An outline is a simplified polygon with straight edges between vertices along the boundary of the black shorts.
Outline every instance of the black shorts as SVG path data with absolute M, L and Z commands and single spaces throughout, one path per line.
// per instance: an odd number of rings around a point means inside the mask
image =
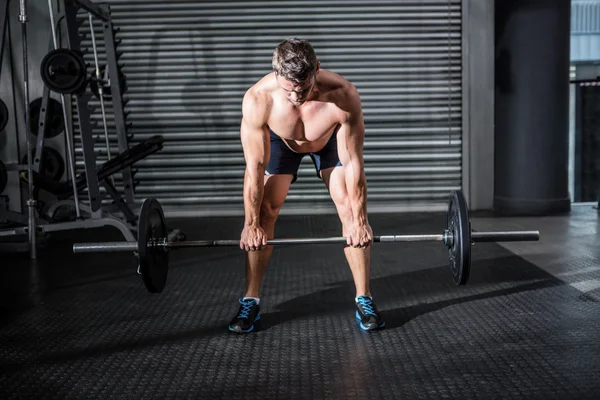
M 265 173 L 266 175 L 279 174 L 289 174 L 293 175 L 292 183 L 297 180 L 297 172 L 304 156 L 308 154 L 311 158 L 315 166 L 317 176 L 320 177 L 320 170 L 343 165 L 338 158 L 336 129 L 327 143 L 321 150 L 313 153 L 299 153 L 292 151 L 269 127 L 271 148 L 270 153 L 270 159 Z

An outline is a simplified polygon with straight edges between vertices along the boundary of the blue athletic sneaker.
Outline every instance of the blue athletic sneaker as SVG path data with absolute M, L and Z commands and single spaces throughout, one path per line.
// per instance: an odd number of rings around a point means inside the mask
M 231 321 L 229 325 L 229 331 L 237 333 L 247 333 L 252 332 L 255 328 L 255 322 L 260 321 L 260 308 L 254 299 L 246 299 L 240 298 L 239 300 L 240 306 L 237 314 Z
M 385 327 L 385 323 L 382 318 L 373 301 L 370 297 L 364 296 L 359 296 L 356 302 L 357 311 L 356 309 L 356 318 L 361 329 L 367 331 L 378 329 Z

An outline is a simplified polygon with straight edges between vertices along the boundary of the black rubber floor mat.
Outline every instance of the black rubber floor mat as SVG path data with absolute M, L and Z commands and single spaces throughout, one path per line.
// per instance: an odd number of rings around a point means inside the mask
M 468 287 L 453 287 L 444 246 L 438 243 L 375 244 L 372 250 L 372 294 L 388 325 L 384 330 L 367 333 L 358 329 L 354 316 L 354 284 L 340 245 L 276 247 L 261 292 L 262 318 L 259 331 L 245 335 L 230 334 L 226 326 L 237 310 L 244 287 L 244 253 L 237 248 L 185 249 L 172 254 L 171 269 L 165 291 L 158 295 L 147 294 L 130 254 L 70 255 L 70 242 L 58 243 L 40 256 L 37 275 L 15 261 L 5 268 L 16 273 L 21 284 L 36 275 L 37 286 L 44 287 L 33 307 L 4 318 L 0 333 L 0 397 L 8 399 L 123 398 L 148 399 L 250 399 L 331 399 L 441 399 L 501 398 L 520 399 L 600 398 L 600 341 L 598 337 L 600 310 L 598 302 L 493 243 L 474 246 L 472 275 Z M 444 214 L 370 216 L 376 234 L 411 233 L 437 233 L 444 224 Z M 280 217 L 276 237 L 339 236 L 339 223 L 334 216 Z M 229 239 L 239 237 L 242 218 L 172 222 L 170 228 L 181 228 L 189 239 Z M 78 233 L 76 240 L 90 240 Z

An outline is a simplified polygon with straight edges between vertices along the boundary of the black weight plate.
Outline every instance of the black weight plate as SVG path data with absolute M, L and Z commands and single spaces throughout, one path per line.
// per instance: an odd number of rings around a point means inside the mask
M 8 109 L 5 103 L 1 100 L 0 101 L 0 131 L 3 131 L 8 123 L 9 117 Z
M 64 128 L 63 112 L 61 103 L 54 99 L 49 98 L 48 105 L 46 112 L 46 123 L 45 138 L 52 138 L 57 136 L 63 132 Z M 39 129 L 39 120 L 42 102 L 41 96 L 30 103 L 30 125 L 32 134 L 37 136 Z
M 452 246 L 449 247 L 449 266 L 453 278 L 453 282 L 458 286 L 466 284 L 470 276 L 471 252 L 471 239 L 469 213 L 466 202 L 462 191 L 453 191 L 450 196 L 448 210 L 448 232 L 452 237 Z
M 42 151 L 42 158 L 40 167 L 40 171 L 42 175 L 55 181 L 59 181 L 62 177 L 65 171 L 65 164 L 64 160 L 62 156 L 56 149 L 49 147 L 44 147 Z M 22 164 L 27 164 L 27 157 L 23 157 Z M 32 154 L 35 155 L 36 148 L 32 149 Z
M 7 169 L 1 159 L 0 161 L 0 194 L 3 192 L 6 187 L 8 178 L 7 175 Z
M 87 84 L 87 65 L 81 52 L 69 49 L 56 49 L 49 52 L 43 59 L 41 65 L 41 77 L 45 84 L 52 90 L 58 93 L 69 94 L 75 94 L 83 92 Z
M 169 268 L 168 263 L 168 253 L 164 247 L 155 247 L 151 244 L 160 242 L 166 239 L 167 235 L 167 229 L 163 211 L 159 202 L 153 198 L 149 198 L 144 201 L 142 205 L 139 218 L 138 237 L 138 249 L 139 265 L 144 284 L 149 292 L 154 293 L 159 293 L 164 289 L 166 282 Z

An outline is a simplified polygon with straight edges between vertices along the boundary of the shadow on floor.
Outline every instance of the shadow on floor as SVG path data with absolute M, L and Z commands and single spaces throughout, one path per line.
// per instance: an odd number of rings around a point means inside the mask
M 415 318 L 453 305 L 563 285 L 565 283 L 517 256 L 510 255 L 503 257 L 474 262 L 471 278 L 465 287 L 456 287 L 451 282 L 450 273 L 445 266 L 378 278 L 371 280 L 371 289 L 374 299 L 386 321 L 386 330 L 400 327 Z M 345 313 L 352 316 L 354 312 L 353 305 L 348 302 L 348 294 L 355 291 L 354 283 L 350 281 L 343 284 L 339 284 L 327 289 L 295 298 L 277 305 L 278 311 L 262 314 L 261 329 L 265 330 L 294 319 L 316 314 Z M 411 305 L 390 309 L 380 306 L 387 303 L 396 303 L 406 298 Z M 439 301 L 430 301 L 434 297 L 448 297 Z M 508 287 L 497 288 L 503 285 Z

